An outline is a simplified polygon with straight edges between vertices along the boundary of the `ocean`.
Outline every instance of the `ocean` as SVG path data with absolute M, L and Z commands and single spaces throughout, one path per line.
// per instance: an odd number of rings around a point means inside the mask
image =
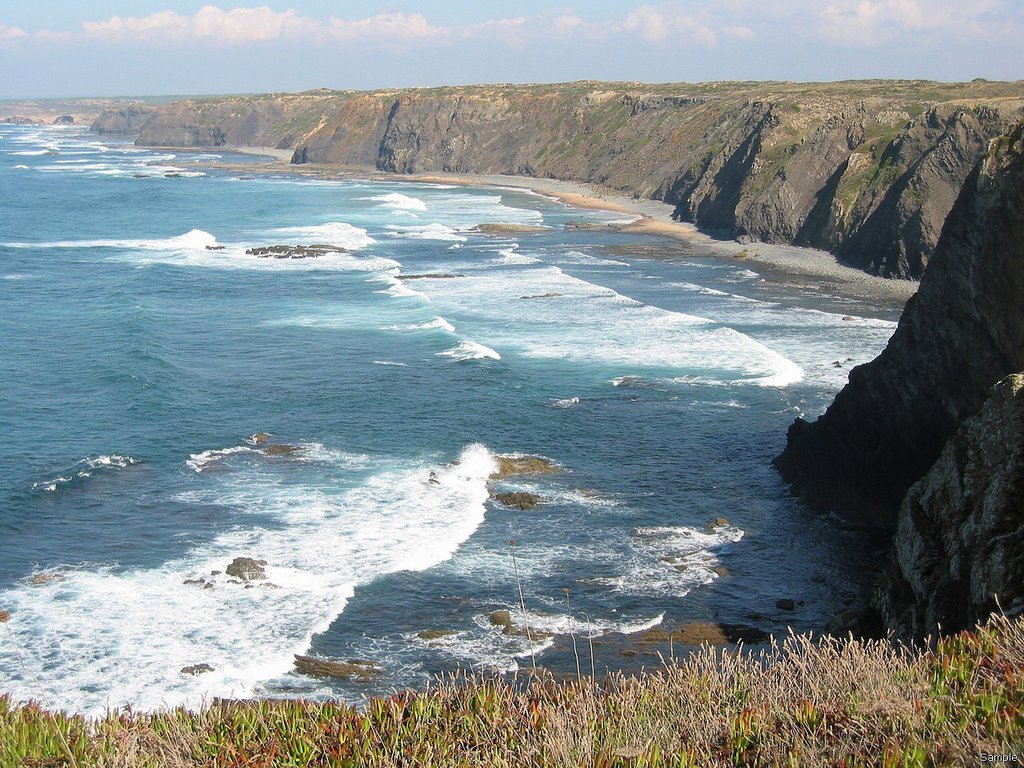
M 0 126 L 0 608 L 12 614 L 0 636 L 0 692 L 91 715 L 130 704 L 136 710 L 211 702 L 216 697 L 361 697 L 427 683 L 459 669 L 493 674 L 542 665 L 559 673 L 652 667 L 669 648 L 636 642 L 646 629 L 712 620 L 779 632 L 817 629 L 871 578 L 856 563 L 869 543 L 865 533 L 798 505 L 769 465 L 794 417 L 823 412 L 854 366 L 876 357 L 896 327 L 893 312 L 766 278 L 751 264 L 651 236 L 608 231 L 623 213 L 576 209 L 525 190 L 376 180 L 326 180 L 269 172 L 264 157 L 143 149 L 75 127 Z M 316 679 L 295 671 L 294 654 L 373 663 L 369 679 Z M 490 480 L 498 454 L 544 457 L 560 471 Z M 301 259 L 245 253 L 261 246 L 320 244 L 338 249 Z M 224 572 L 237 556 L 265 560 L 266 579 L 246 584 Z M 536 493 L 541 503 L 524 510 L 489 497 L 500 491 Z M 532 634 L 503 631 L 489 616 L 502 609 L 522 625 L 524 608 Z M 779 597 L 798 601 L 795 612 L 776 609 Z M 180 670 L 199 663 L 213 670 L 196 676 Z

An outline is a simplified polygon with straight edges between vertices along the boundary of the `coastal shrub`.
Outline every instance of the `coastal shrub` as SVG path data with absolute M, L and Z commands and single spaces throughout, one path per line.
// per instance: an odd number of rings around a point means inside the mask
M 996 617 L 978 629 L 941 640 L 931 648 L 909 648 L 889 642 L 791 635 L 760 651 L 706 645 L 639 677 L 612 675 L 600 681 L 587 677 L 559 683 L 543 671 L 520 678 L 447 677 L 426 689 L 370 699 L 363 706 L 268 700 L 220 702 L 197 712 L 180 709 L 151 714 L 116 711 L 97 721 L 0 698 L 0 766 L 108 768 L 172 767 L 369 766 L 592 766 L 596 768 L 688 768 L 692 766 L 855 766 L 904 767 L 978 764 L 982 755 L 1019 754 L 1024 742 L 1024 621 Z

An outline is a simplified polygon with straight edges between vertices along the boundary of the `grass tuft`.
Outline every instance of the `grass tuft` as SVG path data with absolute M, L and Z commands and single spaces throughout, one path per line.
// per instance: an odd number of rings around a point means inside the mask
M 614 674 L 599 683 L 590 677 L 558 683 L 540 673 L 523 680 L 452 676 L 424 690 L 371 699 L 361 709 L 337 703 L 257 700 L 222 703 L 197 712 L 180 709 L 152 714 L 114 711 L 98 721 L 54 712 L 0 696 L 0 766 L 127 768 L 222 766 L 226 768 L 400 766 L 592 766 L 596 768 L 723 766 L 877 766 L 884 768 L 977 764 L 983 755 L 1018 753 L 1024 743 L 1024 620 L 994 617 L 983 627 L 938 641 L 932 649 L 908 648 L 887 642 L 792 635 L 760 652 L 703 647 L 638 678 Z

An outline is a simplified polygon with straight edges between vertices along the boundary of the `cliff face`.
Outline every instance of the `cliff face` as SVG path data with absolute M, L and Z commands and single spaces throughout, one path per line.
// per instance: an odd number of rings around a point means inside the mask
M 102 134 L 136 134 L 156 115 L 156 107 L 141 105 L 132 105 L 134 106 L 104 110 L 92 124 L 91 128 L 94 132 Z
M 1024 145 L 1024 121 L 1009 133 L 991 143 L 990 151 L 969 178 L 946 223 L 929 268 L 915 297 L 911 299 L 887 348 L 875 361 L 852 370 L 849 382 L 824 415 L 812 424 L 798 419 L 789 430 L 787 448 L 774 462 L 784 478 L 813 506 L 832 509 L 890 527 L 905 492 L 935 463 L 945 442 L 965 419 L 978 412 L 995 381 L 1024 368 Z
M 1016 608 L 1016 603 L 1024 599 L 1024 375 L 1015 374 L 998 383 L 979 413 L 965 422 L 943 447 L 940 457 L 922 480 L 911 487 L 901 506 L 891 561 L 882 578 L 877 601 L 887 625 L 902 636 L 917 637 L 971 627 L 997 608 L 994 596 L 998 595 L 1004 609 Z
M 400 173 L 433 171 L 529 175 L 592 182 L 675 204 L 679 218 L 732 237 L 806 245 L 831 250 L 853 265 L 888 276 L 919 277 L 932 254 L 942 222 L 988 140 L 1006 131 L 1024 110 L 1024 84 L 973 83 L 953 85 L 874 81 L 836 84 L 736 83 L 651 86 L 599 83 L 576 83 L 547 86 L 492 86 L 365 92 L 316 91 L 300 94 L 185 101 L 162 107 L 139 127 L 139 144 L 160 146 L 257 145 L 295 149 L 295 161 L 363 165 Z

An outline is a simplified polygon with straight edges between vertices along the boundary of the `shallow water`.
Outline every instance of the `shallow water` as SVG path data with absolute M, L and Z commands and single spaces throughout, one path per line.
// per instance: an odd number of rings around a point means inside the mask
M 777 287 L 738 263 L 688 254 L 660 260 L 621 255 L 622 244 L 656 245 L 653 239 L 562 228 L 567 221 L 613 221 L 623 214 L 575 210 L 526 191 L 427 184 L 317 180 L 210 170 L 211 154 L 151 151 L 93 136 L 80 128 L 0 127 L 0 365 L 0 605 L 29 667 L 52 705 L 90 713 L 129 703 L 143 709 L 222 696 L 358 696 L 426 682 L 436 673 L 462 668 L 509 670 L 531 664 L 529 640 L 492 626 L 487 615 L 505 607 L 521 622 L 520 584 L 531 625 L 554 636 L 532 644 L 539 665 L 574 671 L 570 633 L 595 638 L 595 667 L 635 668 L 653 658 L 619 656 L 629 636 L 651 626 L 711 618 L 773 630 L 814 628 L 864 576 L 852 564 L 866 545 L 859 533 L 795 505 L 769 466 L 795 414 L 823 411 L 854 365 L 876 356 L 896 326 L 886 311 L 844 303 Z M 312 681 L 291 670 L 295 653 L 373 660 L 384 673 L 369 683 Z M 496 453 L 542 455 L 562 471 L 489 482 Z M 1 688 L 19 698 L 40 697 L 7 643 L 0 643 Z M 258 258 L 245 250 L 275 244 L 330 244 L 346 251 L 303 259 Z M 237 584 L 220 571 L 238 555 L 263 558 L 271 587 Z M 544 498 L 535 509 L 518 510 L 488 499 L 496 490 L 527 490 Z M 483 222 L 548 226 L 544 233 L 487 237 L 472 230 Z M 251 436 L 259 431 L 297 450 L 268 456 Z M 773 606 L 780 595 L 804 600 L 800 610 L 780 616 Z M 192 678 L 179 669 L 200 662 L 216 671 Z M 423 629 L 447 633 L 426 641 Z

